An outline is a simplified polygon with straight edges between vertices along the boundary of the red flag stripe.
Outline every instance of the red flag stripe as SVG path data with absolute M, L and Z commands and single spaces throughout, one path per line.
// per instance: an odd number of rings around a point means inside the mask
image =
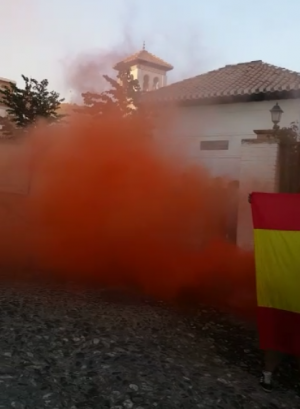
M 276 230 L 295 231 L 300 231 L 300 194 L 264 193 L 253 192 L 250 196 L 254 229 Z
M 257 319 L 258 327 L 260 348 L 264 350 L 271 350 L 293 355 L 300 356 L 300 314 L 277 309 L 264 307 L 258 307 Z

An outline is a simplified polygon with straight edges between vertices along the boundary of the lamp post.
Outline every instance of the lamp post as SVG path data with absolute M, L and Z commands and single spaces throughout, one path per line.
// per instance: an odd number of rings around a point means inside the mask
M 279 128 L 279 125 L 278 125 L 281 119 L 281 117 L 284 112 L 281 108 L 277 102 L 270 111 L 271 115 L 271 118 L 274 125 L 273 124 L 273 129 L 275 130 Z

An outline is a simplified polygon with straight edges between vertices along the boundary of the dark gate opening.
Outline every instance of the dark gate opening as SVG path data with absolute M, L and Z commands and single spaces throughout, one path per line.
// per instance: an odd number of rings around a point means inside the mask
M 279 182 L 279 193 L 300 193 L 300 142 L 296 141 L 290 141 L 284 140 L 279 143 Z

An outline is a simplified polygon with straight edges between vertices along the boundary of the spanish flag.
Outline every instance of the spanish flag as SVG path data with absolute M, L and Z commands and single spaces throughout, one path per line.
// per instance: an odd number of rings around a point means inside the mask
M 252 193 L 250 203 L 251 203 L 254 232 L 257 300 L 258 306 L 258 329 L 261 349 L 278 351 L 287 354 L 300 355 L 300 194 Z

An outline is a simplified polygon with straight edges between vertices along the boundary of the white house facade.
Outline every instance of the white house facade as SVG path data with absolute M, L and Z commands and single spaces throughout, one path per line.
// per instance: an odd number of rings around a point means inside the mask
M 226 176 L 237 179 L 240 171 L 240 164 L 242 140 L 256 138 L 255 130 L 267 130 L 273 127 L 270 111 L 277 101 L 283 111 L 280 126 L 289 126 L 293 122 L 300 121 L 300 74 L 259 61 L 252 62 L 231 65 L 182 81 L 169 85 L 147 95 L 147 99 L 157 104 L 161 103 L 162 108 L 168 106 L 172 107 L 173 112 L 167 128 L 162 132 L 167 132 L 175 138 L 184 139 L 192 161 L 201 163 L 208 168 L 214 176 Z
M 161 116 L 168 118 L 164 126 L 157 129 L 157 137 L 167 135 L 171 145 L 180 142 L 180 147 L 186 150 L 186 157 L 189 162 L 201 165 L 208 169 L 213 177 L 221 176 L 239 182 L 239 196 L 237 224 L 237 241 L 240 246 L 250 248 L 253 244 L 250 208 L 247 202 L 247 195 L 254 190 L 274 192 L 278 190 L 278 147 L 272 139 L 272 130 L 273 125 L 270 111 L 277 102 L 283 112 L 280 121 L 280 127 L 289 127 L 291 123 L 300 121 L 300 74 L 289 70 L 266 63 L 260 60 L 226 66 L 167 86 L 167 74 L 173 67 L 144 49 L 116 65 L 116 69 L 126 66 L 139 81 L 143 91 L 151 91 L 144 94 L 144 101 L 154 104 Z
M 118 63 L 114 68 L 129 67 L 134 78 L 138 79 L 143 91 L 152 91 L 147 93 L 145 99 L 161 106 L 160 112 L 162 116 L 167 106 L 173 110 L 170 119 L 164 129 L 158 132 L 158 137 L 163 133 L 169 135 L 176 144 L 176 138 L 186 147 L 188 160 L 204 165 L 213 176 L 226 176 L 230 178 L 238 179 L 240 168 L 242 140 L 256 138 L 255 130 L 265 130 L 273 127 L 270 111 L 277 101 L 283 111 L 280 125 L 284 127 L 300 120 L 300 74 L 292 71 L 265 63 L 259 60 L 246 63 L 231 65 L 188 79 L 167 86 L 167 72 L 173 69 L 172 65 L 166 62 L 145 50 L 145 45 L 142 50 Z
M 12 83 L 16 84 L 16 82 L 12 80 L 6 78 L 0 77 L 0 89 L 3 89 L 3 87 L 8 86 L 9 86 L 10 83 Z M 6 115 L 6 107 L 1 104 L 0 105 L 0 116 L 2 116 L 2 117 Z
M 247 139 L 257 139 L 254 130 L 266 130 L 272 128 L 272 124 L 270 110 L 278 100 L 267 100 L 269 101 L 247 102 L 241 102 L 226 104 L 207 105 L 175 107 L 171 117 L 167 132 L 175 138 L 185 139 L 184 145 L 188 151 L 188 155 L 191 161 L 202 164 L 207 167 L 213 176 L 226 176 L 230 178 L 237 179 L 240 171 L 240 164 L 242 140 Z M 280 126 L 288 126 L 293 122 L 300 121 L 300 99 L 287 99 L 278 101 L 283 112 Z

